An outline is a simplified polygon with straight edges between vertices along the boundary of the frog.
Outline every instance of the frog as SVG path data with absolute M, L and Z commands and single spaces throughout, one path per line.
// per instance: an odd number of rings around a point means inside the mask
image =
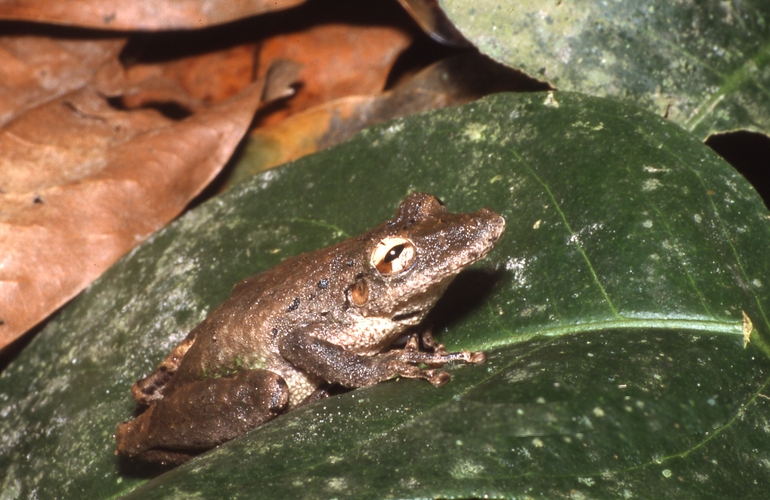
M 422 322 L 456 276 L 467 267 L 485 257 L 501 239 L 506 219 L 487 207 L 473 213 L 450 213 L 439 199 L 427 193 L 412 193 L 401 202 L 394 217 L 365 233 L 323 249 L 287 258 L 272 268 L 235 284 L 230 297 L 190 332 L 147 377 L 137 380 L 130 389 L 137 408 L 136 418 L 119 424 L 116 432 L 117 454 L 124 459 L 174 467 L 260 426 L 278 416 L 331 395 L 333 387 L 349 389 L 365 387 L 394 378 L 422 379 L 439 388 L 452 378 L 443 368 L 446 363 L 480 364 L 487 360 L 484 351 L 447 352 Z

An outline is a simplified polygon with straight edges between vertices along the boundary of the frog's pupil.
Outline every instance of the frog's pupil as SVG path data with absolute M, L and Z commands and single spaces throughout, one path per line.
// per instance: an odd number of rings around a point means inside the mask
M 384 259 L 384 263 L 388 263 L 392 262 L 398 258 L 404 249 L 404 245 L 402 244 L 394 247 L 389 250 Z

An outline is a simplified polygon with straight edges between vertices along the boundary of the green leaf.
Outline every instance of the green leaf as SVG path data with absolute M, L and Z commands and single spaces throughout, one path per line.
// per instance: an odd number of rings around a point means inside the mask
M 770 134 L 770 12 L 770 3 L 765 0 L 677 2 L 654 0 L 627 2 L 599 2 L 584 0 L 566 2 L 526 0 L 508 4 L 494 1 L 441 0 L 442 8 L 460 31 L 484 53 L 503 63 L 545 80 L 560 89 L 623 99 L 673 120 L 703 139 L 712 133 L 743 129 Z
M 535 496 L 663 497 L 756 496 L 770 484 L 770 436 L 767 432 L 768 322 L 770 215 L 747 181 L 686 131 L 651 114 L 611 100 L 561 93 L 495 96 L 461 107 L 415 116 L 367 130 L 345 144 L 260 175 L 192 211 L 123 259 L 52 321 L 0 378 L 0 467 L 5 498 L 22 498 L 42 491 L 53 497 L 109 497 L 132 492 L 135 498 L 210 497 L 333 498 Z M 449 349 L 486 349 L 491 357 L 484 365 L 454 367 L 452 382 L 438 389 L 420 381 L 391 381 L 299 409 L 149 482 L 117 466 L 112 435 L 117 423 L 131 417 L 130 384 L 146 373 L 243 278 L 267 268 L 286 257 L 355 235 L 391 216 L 399 202 L 412 189 L 439 195 L 453 212 L 489 206 L 505 215 L 508 226 L 499 246 L 487 259 L 458 278 L 433 317 L 436 332 Z M 745 350 L 743 330 L 755 330 Z

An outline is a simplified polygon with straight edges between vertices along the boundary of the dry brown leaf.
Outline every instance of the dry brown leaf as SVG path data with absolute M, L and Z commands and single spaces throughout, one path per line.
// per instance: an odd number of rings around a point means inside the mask
M 117 57 L 125 43 L 125 38 L 96 40 L 55 39 L 41 36 L 2 36 L 0 40 L 0 126 L 27 110 L 91 83 L 96 73 L 105 65 L 115 65 L 112 71 L 119 71 Z
M 89 27 L 101 29 L 134 30 L 191 29 L 220 24 L 268 12 L 285 9 L 301 4 L 305 0 L 135 0 L 127 2 L 123 0 L 68 0 L 64 1 L 38 0 L 14 0 L 0 3 L 0 19 L 42 22 L 64 25 Z
M 141 94 L 141 83 L 130 82 L 118 74 L 104 74 L 117 68 L 108 62 L 94 76 L 93 86 L 88 85 L 35 107 L 29 107 L 0 129 L 0 322 L 0 348 L 5 346 L 79 292 L 123 254 L 179 214 L 222 168 L 249 126 L 262 94 L 262 82 L 252 85 L 238 95 L 215 106 L 191 108 L 192 115 L 181 121 L 170 120 L 154 109 L 122 110 L 113 108 L 107 98 L 93 87 L 110 85 L 115 92 L 119 81 Z M 146 80 L 151 92 L 153 81 Z
M 361 26 L 327 24 L 313 27 L 306 31 L 273 38 L 265 41 L 260 52 L 261 67 L 258 75 L 263 76 L 267 73 L 268 67 L 274 60 L 291 60 L 303 66 L 298 78 L 300 86 L 295 96 L 287 102 L 285 108 L 270 115 L 263 120 L 261 125 L 274 124 L 293 114 L 333 100 L 352 95 L 373 95 L 382 91 L 393 63 L 411 41 L 411 35 L 395 27 Z
M 325 103 L 292 116 L 278 123 L 251 132 L 244 156 L 251 159 L 240 163 L 225 188 L 229 187 L 253 174 L 342 142 L 366 127 L 392 119 L 442 107 L 461 105 L 495 92 L 545 90 L 548 85 L 533 81 L 518 71 L 505 67 L 472 50 L 438 62 L 426 68 L 404 85 L 378 96 L 352 96 Z
M 145 95 L 140 101 L 128 91 L 123 94 L 124 105 L 132 108 L 152 101 L 159 102 L 166 100 L 178 100 L 180 92 L 194 101 L 209 103 L 217 103 L 237 94 L 254 80 L 256 62 L 255 58 L 258 48 L 257 42 L 253 42 L 212 52 L 156 63 L 132 65 L 126 72 L 127 77 L 131 82 L 135 82 Z M 154 97 L 147 94 L 149 80 L 153 80 L 166 90 Z M 173 88 L 166 89 L 173 81 Z

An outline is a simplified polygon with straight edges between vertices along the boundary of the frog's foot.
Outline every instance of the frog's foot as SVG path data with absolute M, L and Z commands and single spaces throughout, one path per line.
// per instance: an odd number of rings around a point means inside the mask
M 411 335 L 408 340 L 404 348 L 400 352 L 398 359 L 411 363 L 421 363 L 436 368 L 438 368 L 449 362 L 460 362 L 472 364 L 479 364 L 486 361 L 486 354 L 482 351 L 463 351 L 451 353 L 446 350 L 443 345 L 436 343 L 429 331 L 422 334 L 422 342 L 429 347 L 434 349 L 433 352 L 420 351 L 419 347 L 419 343 L 417 335 Z M 426 336 L 430 339 L 426 343 Z
M 451 379 L 451 375 L 447 371 L 434 369 L 422 369 L 414 364 L 396 359 L 389 361 L 388 368 L 389 372 L 393 373 L 405 378 L 422 379 L 428 380 L 434 387 L 438 387 L 447 383 Z
M 176 464 L 184 462 L 198 454 L 245 433 L 282 413 L 288 408 L 289 396 L 288 386 L 281 376 L 266 370 L 252 370 L 238 373 L 234 378 L 220 378 L 197 381 L 183 386 L 151 406 L 136 419 L 119 425 L 116 433 L 117 449 L 118 454 L 130 459 L 163 464 Z
M 408 378 L 419 378 L 427 380 L 435 387 L 443 385 L 449 381 L 451 377 L 448 372 L 436 369 L 449 362 L 461 362 L 473 364 L 479 364 L 486 361 L 486 354 L 481 351 L 474 352 L 464 351 L 453 353 L 447 352 L 443 345 L 436 343 L 429 330 L 422 333 L 422 342 L 426 347 L 431 348 L 435 352 L 425 352 L 419 350 L 420 345 L 417 334 L 411 336 L 402 351 L 396 351 L 397 357 L 390 361 L 389 368 L 400 376 Z M 420 364 L 428 365 L 429 369 L 418 368 Z

